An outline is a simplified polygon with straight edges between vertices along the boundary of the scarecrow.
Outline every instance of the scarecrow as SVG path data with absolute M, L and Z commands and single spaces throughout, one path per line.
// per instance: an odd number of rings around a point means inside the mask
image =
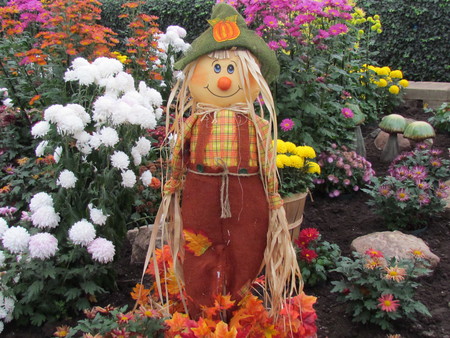
M 163 199 L 155 222 L 167 235 L 178 276 L 185 290 L 187 310 L 191 318 L 199 318 L 203 306 L 212 306 L 218 294 L 230 294 L 237 305 L 260 272 L 265 268 L 267 304 L 275 314 L 283 305 L 283 300 L 300 289 L 299 282 L 300 273 L 291 241 L 282 201 L 277 191 L 277 174 L 275 162 L 276 117 L 273 100 L 268 84 L 278 75 L 279 67 L 275 54 L 260 37 L 247 28 L 244 20 L 233 7 L 221 2 L 214 7 L 208 29 L 192 43 L 190 50 L 175 64 L 175 68 L 183 70 L 184 78 L 173 89 L 168 106 L 176 100 L 175 122 L 171 131 L 177 137 L 172 153 L 170 179 L 165 183 Z M 258 99 L 262 111 L 255 113 L 254 102 Z M 151 256 L 156 237 L 154 232 L 149 250 Z

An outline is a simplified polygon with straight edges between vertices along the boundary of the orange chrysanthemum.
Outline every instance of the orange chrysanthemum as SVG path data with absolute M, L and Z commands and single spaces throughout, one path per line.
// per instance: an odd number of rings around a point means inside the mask
M 393 280 L 397 282 L 403 281 L 406 275 L 406 271 L 404 268 L 400 268 L 397 266 L 393 266 L 395 267 L 386 267 L 385 269 L 387 273 L 384 278 L 388 279 L 389 280 Z

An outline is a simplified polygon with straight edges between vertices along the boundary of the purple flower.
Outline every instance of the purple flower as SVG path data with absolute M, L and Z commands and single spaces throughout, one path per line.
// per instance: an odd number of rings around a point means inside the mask
M 406 189 L 402 188 L 398 189 L 395 195 L 398 200 L 403 202 L 409 200 L 409 198 L 410 198 Z
M 278 27 L 278 21 L 276 17 L 268 15 L 269 16 L 264 17 L 263 21 L 266 26 L 267 24 L 267 27 L 274 28 Z
M 378 189 L 378 191 L 381 195 L 386 197 L 390 195 L 391 193 L 391 187 L 388 185 L 381 185 Z
M 338 197 L 341 193 L 340 191 L 336 189 L 329 193 L 329 197 L 333 198 L 334 197 Z
M 358 191 L 360 189 L 358 185 L 355 185 L 353 188 L 354 191 Z
M 0 215 L 4 216 L 8 215 L 10 216 L 18 210 L 16 209 L 18 208 L 12 207 L 7 206 L 5 207 L 0 208 Z
M 399 180 L 402 181 L 408 178 L 409 171 L 407 167 L 406 166 L 402 166 L 394 169 L 393 176 Z
M 343 182 L 343 184 L 347 186 L 348 185 L 351 183 L 349 179 L 344 179 Z
M 429 195 L 425 193 L 422 193 L 418 195 L 419 206 L 420 205 L 426 205 L 430 203 L 430 199 Z
M 354 114 L 352 110 L 350 108 L 344 107 L 346 108 L 342 108 L 341 111 L 342 115 L 346 118 L 353 118 Z
M 442 166 L 442 161 L 438 158 L 431 158 L 430 161 L 431 166 L 438 168 Z
M 275 41 L 270 41 L 268 44 L 269 48 L 273 50 L 277 50 L 279 48 L 279 44 Z
M 437 189 L 435 193 L 435 194 L 438 198 L 443 199 L 448 197 L 448 195 L 445 189 Z
M 438 149 L 430 149 L 429 151 L 430 155 L 434 156 L 438 156 L 442 154 L 442 150 Z
M 286 118 L 281 121 L 280 125 L 279 125 L 282 130 L 286 132 L 292 130 L 294 126 L 294 123 L 292 119 Z
M 294 24 L 297 25 L 303 25 L 303 24 L 311 22 L 315 20 L 316 18 L 315 16 L 310 14 L 307 15 L 303 14 L 299 14 L 294 20 Z
M 425 190 L 429 189 L 430 185 L 426 182 L 418 180 L 416 181 L 416 185 L 419 189 L 424 190 Z
M 339 23 L 331 26 L 330 27 L 328 31 L 330 34 L 331 35 L 335 36 L 341 34 L 341 33 L 345 33 L 348 31 L 348 27 L 344 24 Z
M 317 34 L 315 38 L 316 39 L 324 39 L 329 37 L 330 35 L 327 31 L 320 29 L 319 30 L 318 36 Z

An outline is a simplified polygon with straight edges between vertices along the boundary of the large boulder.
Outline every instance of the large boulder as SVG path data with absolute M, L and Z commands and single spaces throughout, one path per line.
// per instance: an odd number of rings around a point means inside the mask
M 411 250 L 419 250 L 424 253 L 425 258 L 431 265 L 430 269 L 434 270 L 434 268 L 438 265 L 440 258 L 433 253 L 431 251 L 423 240 L 415 236 L 403 233 L 399 231 L 386 231 L 382 232 L 377 232 L 362 236 L 359 237 L 353 240 L 351 244 L 351 249 L 360 253 L 363 254 L 369 249 L 373 249 L 381 251 L 386 258 L 396 257 L 398 259 L 411 259 Z

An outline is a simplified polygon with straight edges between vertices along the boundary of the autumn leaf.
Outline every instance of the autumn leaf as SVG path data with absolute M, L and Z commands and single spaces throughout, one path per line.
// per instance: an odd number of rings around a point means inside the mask
M 200 318 L 198 321 L 198 327 L 190 329 L 194 333 L 196 337 L 201 337 L 210 338 L 214 337 L 214 335 L 211 330 L 211 329 L 208 325 L 206 320 L 204 318 L 200 317 Z
M 187 321 L 189 320 L 189 316 L 187 314 L 183 314 L 178 312 L 176 312 L 172 315 L 172 319 L 168 319 L 164 321 L 169 327 L 169 333 L 177 333 L 185 329 L 187 325 Z
M 214 303 L 216 307 L 220 310 L 227 310 L 231 308 L 234 304 L 235 303 L 234 299 L 232 302 L 231 297 L 231 295 L 230 294 L 224 295 L 217 295 Z
M 298 306 L 299 306 L 302 312 L 314 312 L 313 305 L 316 303 L 317 297 L 311 296 L 306 295 L 303 291 L 301 294 L 294 298 L 298 298 L 293 302 Z M 298 300 L 299 302 L 296 301 Z
M 137 300 L 138 304 L 143 305 L 147 304 L 148 302 L 148 297 L 150 293 L 150 291 L 149 289 L 145 289 L 143 285 L 139 283 L 137 283 L 133 290 L 130 294 L 131 294 L 132 299 Z
M 246 313 L 244 309 L 240 309 L 240 310 L 235 312 L 234 316 L 231 318 L 230 322 L 230 326 L 235 328 L 238 329 L 242 328 L 244 326 L 239 322 L 242 320 L 253 317 L 251 314 Z
M 183 231 L 186 243 L 185 247 L 186 245 L 187 250 L 194 254 L 196 256 L 201 256 L 212 244 L 212 243 L 208 238 L 208 237 L 201 233 L 195 233 L 194 231 L 186 230 L 187 229 L 183 230 Z
M 273 338 L 271 337 L 276 336 L 281 333 L 280 332 L 276 330 L 274 325 L 270 325 L 265 328 L 264 333 L 265 338 Z
M 237 335 L 237 331 L 235 327 L 232 327 L 229 331 L 228 326 L 229 325 L 222 321 L 218 322 L 220 323 L 217 323 L 214 334 L 214 337 L 219 338 L 235 338 Z

